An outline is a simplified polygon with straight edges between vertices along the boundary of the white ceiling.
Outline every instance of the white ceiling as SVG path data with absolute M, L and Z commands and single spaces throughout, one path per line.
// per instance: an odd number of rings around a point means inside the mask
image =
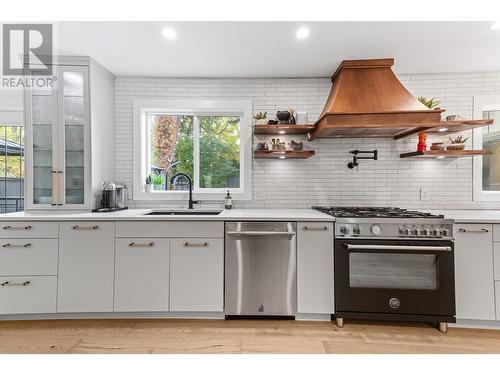
M 395 71 L 399 73 L 420 73 L 500 70 L 500 30 L 489 30 L 489 22 L 58 22 L 56 30 L 56 46 L 59 54 L 90 55 L 116 75 L 163 76 L 180 77 L 329 77 L 342 59 L 395 57 Z M 311 34 L 306 40 L 296 40 L 295 32 L 299 26 L 308 26 Z M 164 38 L 160 32 L 165 25 L 177 31 L 177 39 L 172 41 Z

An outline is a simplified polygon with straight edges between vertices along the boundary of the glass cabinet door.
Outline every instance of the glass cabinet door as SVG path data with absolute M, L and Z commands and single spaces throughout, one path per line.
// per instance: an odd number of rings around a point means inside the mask
M 86 130 L 88 123 L 86 87 L 87 87 L 86 71 L 73 69 L 62 71 L 60 75 L 63 83 L 62 88 L 62 103 L 63 113 L 62 117 L 64 137 L 63 135 L 64 144 L 63 148 L 64 152 L 63 158 L 64 172 L 64 204 L 71 205 L 85 205 L 85 148 Z
M 54 171 L 56 168 L 55 164 L 54 145 L 56 142 L 56 134 L 54 126 L 57 115 L 57 109 L 56 92 L 48 89 L 46 90 L 34 90 L 31 94 L 31 115 L 32 131 L 31 135 L 32 139 L 32 162 L 33 166 L 32 183 L 32 201 L 33 205 L 48 205 L 55 204 L 55 198 L 53 191 L 55 188 L 55 180 Z

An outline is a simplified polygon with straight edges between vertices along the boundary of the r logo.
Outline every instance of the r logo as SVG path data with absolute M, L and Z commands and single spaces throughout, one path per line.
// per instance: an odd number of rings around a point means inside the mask
M 53 29 L 51 24 L 3 24 L 3 75 L 52 75 L 53 51 Z

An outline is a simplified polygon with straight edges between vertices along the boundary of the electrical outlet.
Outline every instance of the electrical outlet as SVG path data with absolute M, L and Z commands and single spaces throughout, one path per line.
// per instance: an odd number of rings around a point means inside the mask
M 265 190 L 254 190 L 254 199 L 259 200 L 265 200 Z
M 423 201 L 428 201 L 430 197 L 430 192 L 428 187 L 421 187 L 420 192 L 420 200 Z

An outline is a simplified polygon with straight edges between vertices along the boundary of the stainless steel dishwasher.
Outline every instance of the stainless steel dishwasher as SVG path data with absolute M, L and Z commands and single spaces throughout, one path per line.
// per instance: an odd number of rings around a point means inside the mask
M 225 316 L 294 316 L 297 308 L 296 263 L 296 222 L 226 222 L 225 227 Z

